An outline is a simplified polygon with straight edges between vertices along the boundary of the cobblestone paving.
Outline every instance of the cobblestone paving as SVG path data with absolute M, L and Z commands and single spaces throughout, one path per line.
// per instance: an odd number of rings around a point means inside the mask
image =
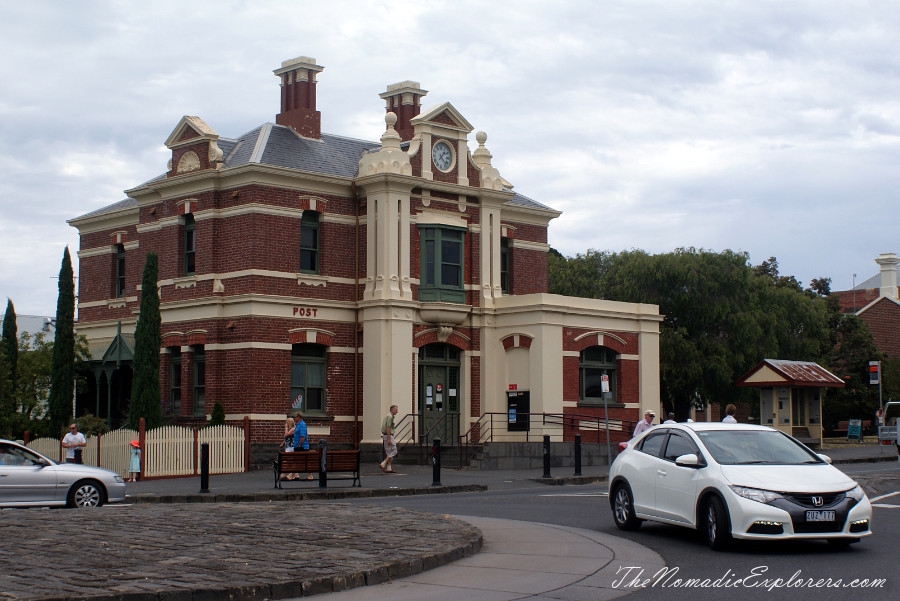
M 478 552 L 482 543 L 481 531 L 462 520 L 395 508 L 312 502 L 264 503 L 142 504 L 103 507 L 97 510 L 20 509 L 0 511 L 0 599 L 35 600 L 100 599 L 136 601 L 141 600 L 271 599 L 304 596 L 383 582 L 421 572 Z

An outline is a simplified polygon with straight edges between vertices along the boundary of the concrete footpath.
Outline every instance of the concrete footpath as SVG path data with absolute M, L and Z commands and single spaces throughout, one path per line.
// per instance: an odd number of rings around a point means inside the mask
M 363 466 L 362 488 L 352 488 L 349 481 L 333 481 L 322 491 L 316 482 L 285 483 L 276 491 L 270 470 L 209 477 L 209 492 L 200 493 L 198 477 L 143 481 L 128 485 L 128 502 L 91 511 L 32 509 L 0 510 L 0 599 L 193 600 L 253 600 L 294 598 L 329 592 L 335 601 L 415 599 L 419 600 L 610 599 L 627 593 L 612 586 L 620 566 L 662 567 L 665 561 L 649 549 L 617 537 L 580 529 L 507 520 L 431 514 L 383 506 L 341 503 L 341 499 L 420 494 L 450 494 L 494 490 L 583 485 L 605 488 L 606 466 L 584 467 L 582 477 L 572 476 L 572 468 L 553 468 L 548 480 L 541 470 L 485 471 L 443 470 L 436 484 L 432 467 L 396 466 L 398 474 L 382 474 L 375 464 Z M 897 460 L 874 445 L 846 445 L 825 451 L 835 462 Z

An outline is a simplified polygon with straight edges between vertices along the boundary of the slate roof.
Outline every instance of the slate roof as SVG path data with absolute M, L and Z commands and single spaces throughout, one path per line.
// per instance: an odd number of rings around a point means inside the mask
M 266 123 L 234 139 L 220 137 L 216 142 L 223 153 L 224 168 L 232 168 L 253 163 L 287 168 L 340 177 L 353 178 L 358 172 L 360 158 L 367 152 L 379 149 L 382 145 L 377 141 L 366 141 L 323 133 L 321 139 L 303 138 L 288 127 L 270 123 Z M 80 216 L 76 220 L 98 216 L 138 206 L 134 198 L 127 198 L 115 203 Z M 516 192 L 513 198 L 506 204 L 521 207 L 549 211 L 553 209 Z M 164 173 L 140 185 L 146 185 L 166 177 Z

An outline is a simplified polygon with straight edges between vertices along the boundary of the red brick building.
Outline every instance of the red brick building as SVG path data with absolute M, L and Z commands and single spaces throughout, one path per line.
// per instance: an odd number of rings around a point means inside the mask
M 399 405 L 399 418 L 450 443 L 489 413 L 507 413 L 512 398 L 521 412 L 602 416 L 601 376 L 608 376 L 610 418 L 636 421 L 643 407 L 659 408 L 658 306 L 563 297 L 547 293 L 548 224 L 561 213 L 516 192 L 492 164 L 484 132 L 475 133 L 475 151 L 468 147 L 474 127 L 448 102 L 423 112 L 419 102 L 427 92 L 411 81 L 391 85 L 379 96 L 386 101 L 386 127 L 380 141 L 365 141 L 321 133 L 315 81 L 323 68 L 306 56 L 283 63 L 275 72 L 281 83 L 281 110 L 274 121 L 235 138 L 224 138 L 198 117 L 182 117 L 166 140 L 172 158 L 162 175 L 126 191 L 126 199 L 69 221 L 80 232 L 78 330 L 90 340 L 95 377 L 90 392 L 77 398 L 78 412 L 90 411 L 116 424 L 127 407 L 131 376 L 130 364 L 143 268 L 147 252 L 158 253 L 162 325 L 161 401 L 174 420 L 187 424 L 205 419 L 217 401 L 230 421 L 249 416 L 253 443 L 279 442 L 285 414 L 302 408 L 312 437 L 343 445 L 380 441 L 379 423 L 391 404 Z
M 898 298 L 898 274 L 897 267 L 900 261 L 895 253 L 882 253 L 874 260 L 880 267 L 879 273 L 856 286 L 851 290 L 835 292 L 839 297 L 844 312 L 857 314 L 867 325 L 874 338 L 877 349 L 891 357 L 900 357 L 900 298 Z

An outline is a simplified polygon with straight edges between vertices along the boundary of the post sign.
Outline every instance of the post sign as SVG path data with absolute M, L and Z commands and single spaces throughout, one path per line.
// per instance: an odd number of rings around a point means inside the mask
M 862 441 L 862 427 L 860 419 L 852 419 L 848 421 L 848 426 L 847 439 L 850 440 Z
M 601 377 L 601 390 L 604 394 L 610 392 L 609 376 L 604 373 Z

